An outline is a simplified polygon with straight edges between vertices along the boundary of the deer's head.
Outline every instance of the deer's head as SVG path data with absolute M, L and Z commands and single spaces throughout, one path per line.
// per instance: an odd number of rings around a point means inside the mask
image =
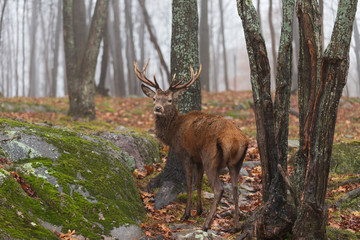
M 141 71 L 137 66 L 137 64 L 135 61 L 134 64 L 135 72 L 140 81 L 148 85 L 148 86 L 142 84 L 141 87 L 145 95 L 153 99 L 154 105 L 154 114 L 160 116 L 165 116 L 172 112 L 176 109 L 175 100 L 179 96 L 199 78 L 201 71 L 201 64 L 198 72 L 194 73 L 193 68 L 190 66 L 191 77 L 189 81 L 182 84 L 185 78 L 185 74 L 179 82 L 175 83 L 175 79 L 176 75 L 172 78 L 172 80 L 168 89 L 164 91 L 160 88 L 157 82 L 154 73 L 154 81 L 149 80 L 146 74 L 146 69 L 148 65 L 149 59 Z M 149 86 L 155 88 L 155 91 L 148 87 Z

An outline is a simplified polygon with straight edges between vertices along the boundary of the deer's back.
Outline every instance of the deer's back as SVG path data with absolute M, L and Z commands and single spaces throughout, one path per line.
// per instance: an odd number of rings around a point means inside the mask
M 211 156 L 215 154 L 221 148 L 226 151 L 226 150 L 230 151 L 233 146 L 242 145 L 246 149 L 248 142 L 247 138 L 237 125 L 230 120 L 220 116 L 208 114 L 198 111 L 194 111 L 182 116 L 180 120 L 181 123 L 178 129 L 178 133 L 182 136 L 176 139 L 181 139 L 181 145 L 184 149 L 186 151 L 193 156 L 198 158 L 203 157 L 200 155 L 205 153 Z

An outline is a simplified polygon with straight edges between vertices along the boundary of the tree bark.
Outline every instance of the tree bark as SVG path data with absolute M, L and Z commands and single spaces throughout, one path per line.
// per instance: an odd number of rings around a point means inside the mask
M 80 64 L 82 60 L 87 41 L 88 33 L 88 27 L 86 23 L 86 11 L 85 4 L 84 0 L 75 0 L 71 2 L 73 3 L 72 10 L 73 21 L 74 35 L 75 47 L 77 58 L 78 64 Z
M 239 15 L 242 19 L 249 59 L 251 72 L 251 80 L 255 110 L 255 114 L 257 129 L 257 139 L 262 168 L 263 200 L 263 204 L 257 210 L 243 225 L 241 239 L 263 239 L 280 238 L 290 230 L 295 219 L 295 212 L 293 207 L 286 202 L 286 197 L 285 184 L 278 165 L 282 166 L 282 168 L 287 169 L 286 161 L 287 157 L 288 117 L 290 100 L 292 45 L 292 25 L 294 4 L 293 0 L 283 1 L 283 24 L 280 43 L 276 93 L 275 106 L 272 102 L 270 88 L 270 67 L 266 51 L 265 43 L 261 33 L 257 12 L 251 4 L 246 3 L 242 0 L 238 0 L 237 3 Z
M 56 97 L 57 91 L 57 79 L 59 60 L 60 38 L 61 34 L 62 18 L 62 10 L 61 12 L 62 6 L 62 0 L 58 0 L 58 8 L 56 24 L 55 35 L 54 55 L 54 58 L 52 70 L 52 80 L 50 92 L 50 97 Z
M 133 74 L 133 63 L 136 59 L 135 46 L 133 32 L 132 10 L 132 1 L 130 0 L 125 0 L 125 24 L 127 35 L 126 46 L 127 66 L 128 70 L 128 74 L 127 79 L 128 77 L 129 94 L 136 94 L 140 95 L 140 91 L 139 87 L 136 87 L 140 84 L 136 84 L 135 74 Z
M 275 77 L 276 75 L 276 68 L 277 64 L 276 55 L 276 35 L 273 23 L 273 2 L 274 1 L 270 0 L 269 3 L 269 12 L 268 16 L 270 33 L 271 39 L 272 61 L 273 65 L 273 71 Z
M 103 40 L 103 53 L 102 57 L 99 83 L 97 87 L 96 88 L 96 92 L 101 95 L 104 96 L 109 96 L 109 90 L 105 88 L 106 76 L 108 68 L 109 52 L 109 48 L 108 19 L 106 19 L 105 22 L 103 34 L 102 38 Z
M 225 38 L 224 27 L 225 29 L 224 23 L 223 8 L 222 4 L 222 0 L 217 1 L 219 2 L 220 20 L 220 28 L 222 40 L 223 59 L 224 64 L 223 67 L 224 75 L 225 89 L 226 91 L 229 90 L 229 83 L 227 69 L 227 58 L 226 47 Z
M 358 83 L 358 87 L 360 91 L 360 50 L 359 52 L 360 46 L 360 38 L 359 27 L 356 20 L 355 22 L 354 20 L 354 31 L 355 49 L 356 49 L 355 51 L 357 67 Z
M 200 10 L 201 8 L 200 21 L 200 34 L 199 38 L 200 44 L 199 43 L 200 49 L 200 62 L 202 65 L 202 69 L 203 69 L 201 77 L 202 83 L 201 81 L 202 88 L 203 90 L 210 91 L 210 58 L 210 47 L 209 43 L 210 39 L 209 34 L 208 13 L 208 1 L 206 0 L 201 0 L 201 5 Z
M 306 123 L 310 126 L 304 128 L 300 135 L 301 142 L 305 143 L 305 151 L 298 155 L 298 162 L 304 162 L 306 166 L 304 181 L 301 185 L 303 186 L 300 197 L 300 204 L 297 213 L 297 219 L 293 227 L 293 239 L 326 239 L 327 207 L 325 200 L 334 133 L 338 106 L 341 97 L 342 91 L 346 83 L 349 65 L 349 53 L 351 37 L 357 6 L 357 0 L 340 0 L 338 8 L 337 16 L 333 30 L 330 43 L 326 49 L 322 58 L 320 58 L 321 64 L 320 75 L 316 80 L 318 88 L 310 90 L 317 96 L 309 99 L 309 104 L 313 107 L 314 111 L 308 111 L 308 119 Z
M 325 199 L 337 110 L 342 91 L 345 85 L 349 64 L 349 49 L 351 37 L 352 26 L 356 12 L 357 0 L 340 0 L 337 17 L 329 46 L 322 57 L 321 28 L 319 22 L 319 12 L 316 0 L 298 0 L 297 4 L 300 30 L 299 89 L 300 123 L 300 146 L 292 180 L 287 176 L 286 169 L 288 122 L 291 70 L 291 46 L 292 26 L 294 0 L 283 0 L 283 21 L 278 60 L 274 111 L 270 96 L 268 60 L 266 54 L 265 44 L 260 32 L 260 27 L 256 20 L 256 13 L 252 5 L 248 1 L 238 0 L 238 10 L 243 23 L 250 63 L 257 130 L 257 138 L 262 165 L 263 183 L 263 198 L 264 202 L 243 225 L 243 234 L 237 239 L 268 239 L 281 238 L 286 234 L 292 232 L 292 239 L 326 239 L 327 209 Z M 287 185 L 293 196 L 296 209 L 285 200 L 286 195 L 283 181 L 279 174 L 286 180 Z M 280 171 L 275 171 L 277 162 Z
M 171 49 L 171 71 L 172 77 L 176 72 L 176 81 L 180 80 L 185 73 L 186 75 L 185 81 L 189 79 L 189 66 L 191 65 L 196 72 L 199 68 L 198 32 L 197 0 L 188 1 L 174 0 L 172 3 L 172 26 Z M 174 155 L 172 150 L 170 149 L 165 167 L 161 174 L 154 178 L 149 185 L 149 187 L 161 187 L 155 198 L 155 208 L 160 208 L 176 198 L 177 194 L 182 190 L 185 190 L 185 175 L 181 161 Z M 201 98 L 200 81 L 196 81 L 188 90 L 179 97 L 177 105 L 181 115 L 193 110 L 201 110 Z
M 120 30 L 120 14 L 119 1 L 117 0 L 112 0 L 112 6 L 114 14 L 114 22 L 113 27 L 114 31 L 113 36 L 114 34 L 114 44 L 112 44 L 114 48 L 114 51 L 110 51 L 113 53 L 114 65 L 114 74 L 115 92 L 116 96 L 122 96 L 122 97 L 126 95 L 126 87 L 125 80 L 124 67 L 122 53 L 122 44 Z
M 76 119 L 79 118 L 84 118 L 93 119 L 96 117 L 94 100 L 95 90 L 95 84 L 94 77 L 100 44 L 108 9 L 108 0 L 98 0 L 94 12 L 88 37 L 86 46 L 84 51 L 84 55 L 80 64 L 78 64 L 78 57 L 76 49 L 75 40 L 72 11 L 72 0 L 64 0 L 63 12 L 64 34 L 65 53 L 67 81 L 70 105 L 68 114 Z
M 31 26 L 31 30 L 30 45 L 31 47 L 30 52 L 30 56 L 29 77 L 29 87 L 28 96 L 31 97 L 36 97 L 36 90 L 38 90 L 37 83 L 38 85 L 36 74 L 36 66 L 37 62 L 36 60 L 37 46 L 36 33 L 37 35 L 38 21 L 37 17 L 38 15 L 38 9 L 37 4 L 39 3 L 35 0 L 32 4 Z

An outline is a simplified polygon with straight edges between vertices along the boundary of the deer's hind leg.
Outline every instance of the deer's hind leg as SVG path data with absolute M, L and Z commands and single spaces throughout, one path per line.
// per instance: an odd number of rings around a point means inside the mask
M 234 203 L 234 229 L 232 229 L 236 232 L 240 230 L 239 216 L 239 212 L 238 199 L 239 198 L 238 191 L 238 179 L 239 173 L 241 166 L 241 164 L 238 164 L 234 166 L 228 166 L 231 179 L 232 187 L 232 191 Z
M 203 231 L 207 231 L 211 226 L 211 223 L 215 214 L 219 203 L 223 194 L 224 189 L 219 178 L 219 171 L 218 166 L 211 166 L 208 168 L 206 168 L 206 173 L 210 184 L 214 192 L 214 199 L 211 205 L 209 214 L 208 215 L 203 226 Z
M 197 163 L 197 174 L 196 179 L 197 197 L 197 215 L 200 216 L 203 210 L 202 208 L 201 195 L 202 187 L 202 183 L 204 171 L 203 165 L 201 163 Z

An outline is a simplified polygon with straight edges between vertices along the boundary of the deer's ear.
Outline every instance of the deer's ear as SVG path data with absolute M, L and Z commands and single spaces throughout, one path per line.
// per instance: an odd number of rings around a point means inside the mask
M 182 88 L 184 89 L 177 90 L 173 92 L 173 98 L 175 99 L 179 97 L 180 95 L 186 91 L 186 88 Z
M 141 86 L 143 93 L 147 96 L 151 98 L 153 98 L 156 93 L 148 87 L 143 84 Z

